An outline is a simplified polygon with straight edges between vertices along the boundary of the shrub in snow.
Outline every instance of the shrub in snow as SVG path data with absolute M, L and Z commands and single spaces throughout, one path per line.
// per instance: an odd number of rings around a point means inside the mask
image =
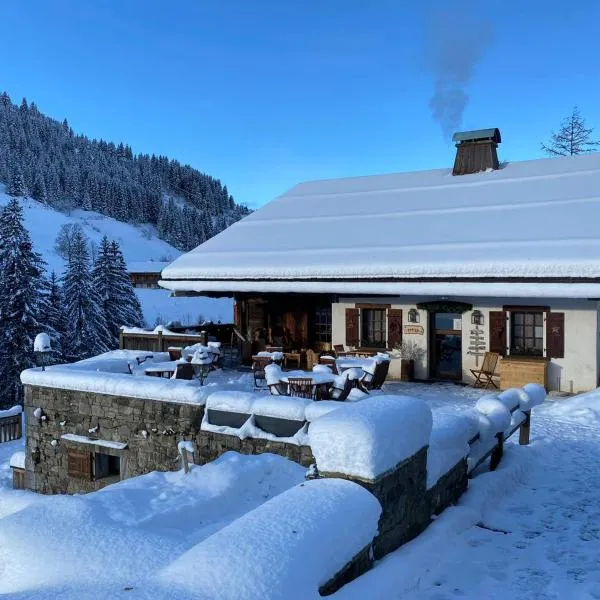
M 528 400 L 522 399 L 520 407 L 522 411 L 530 410 L 534 407 L 544 402 L 546 395 L 546 391 L 544 387 L 538 384 L 532 383 L 524 385 L 523 389 L 527 394 Z
M 312 422 L 308 433 L 310 444 L 320 472 L 340 473 L 372 480 L 392 468 L 424 447 L 428 445 L 432 426 L 432 412 L 423 400 L 407 396 L 380 395 L 370 401 L 345 404 L 342 408 L 330 412 Z
M 316 479 L 296 486 L 282 493 L 218 531 L 186 552 L 160 573 L 159 578 L 163 583 L 185 591 L 191 596 L 211 600 L 316 600 L 320 598 L 319 587 L 326 583 L 357 554 L 371 543 L 376 534 L 381 507 L 374 496 L 357 484 L 339 479 Z

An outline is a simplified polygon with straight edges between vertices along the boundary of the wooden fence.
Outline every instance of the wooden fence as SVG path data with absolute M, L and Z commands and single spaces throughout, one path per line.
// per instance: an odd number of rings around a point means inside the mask
M 474 464 L 469 467 L 469 474 L 473 473 L 477 467 L 481 465 L 489 456 L 490 459 L 490 471 L 495 470 L 499 465 L 504 453 L 504 442 L 508 439 L 519 429 L 519 445 L 528 445 L 530 437 L 531 417 L 531 410 L 527 411 L 523 411 L 524 419 L 510 429 L 504 432 L 496 435 L 496 444 L 480 457 Z M 480 440 L 480 435 L 478 432 L 468 443 L 472 447 L 474 443 Z M 518 405 L 510 409 L 511 415 L 516 411 L 520 409 Z
M 22 415 L 20 412 L 19 414 L 0 418 L 0 443 L 7 442 L 19 439 L 22 437 Z

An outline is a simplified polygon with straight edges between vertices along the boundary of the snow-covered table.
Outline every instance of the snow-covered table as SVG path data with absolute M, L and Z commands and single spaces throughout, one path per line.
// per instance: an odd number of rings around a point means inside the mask
M 178 364 L 186 362 L 182 360 L 177 360 L 175 361 L 170 361 L 157 363 L 153 363 L 149 366 L 144 369 L 144 374 L 159 377 L 171 377 L 175 372 Z
M 329 373 L 298 370 L 283 372 L 280 377 L 280 381 L 288 385 L 290 378 L 307 378 L 312 380 L 313 392 L 313 397 L 317 399 L 325 399 L 329 397 L 328 386 L 334 382 L 335 378 L 333 374 Z
M 344 357 L 336 359 L 336 363 L 337 367 L 340 372 L 347 369 L 354 368 L 362 369 L 367 366 L 371 365 L 373 362 L 373 358 L 359 358 Z

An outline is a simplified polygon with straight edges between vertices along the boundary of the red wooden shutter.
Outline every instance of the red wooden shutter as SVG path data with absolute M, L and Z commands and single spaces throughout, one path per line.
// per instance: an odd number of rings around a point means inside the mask
M 67 461 L 68 475 L 75 478 L 88 480 L 92 480 L 92 454 L 88 451 L 78 450 L 80 449 L 69 448 L 67 451 Z
M 489 314 L 489 351 L 498 353 L 503 357 L 506 353 L 506 349 L 507 337 L 506 333 L 507 321 L 507 315 L 505 311 L 491 311 Z
M 564 313 L 557 313 L 551 312 L 547 314 L 546 327 L 546 353 L 548 358 L 564 358 Z
M 387 347 L 392 349 L 400 345 L 402 341 L 402 309 L 390 309 L 388 311 L 388 316 Z
M 345 314 L 346 324 L 346 346 L 359 346 L 359 309 L 353 308 L 346 308 Z

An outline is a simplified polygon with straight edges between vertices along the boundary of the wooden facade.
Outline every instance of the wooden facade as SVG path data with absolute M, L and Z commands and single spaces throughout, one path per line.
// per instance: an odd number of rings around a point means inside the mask
M 161 272 L 130 272 L 129 274 L 130 280 L 134 288 L 144 288 L 159 289 L 160 287 L 158 284 L 161 276 Z
M 264 350 L 267 346 L 280 347 L 286 350 L 297 350 L 312 349 L 316 351 L 326 351 L 331 349 L 331 316 L 332 296 L 324 294 L 236 294 L 235 299 L 234 317 L 236 325 L 240 331 L 252 344 L 252 353 Z

